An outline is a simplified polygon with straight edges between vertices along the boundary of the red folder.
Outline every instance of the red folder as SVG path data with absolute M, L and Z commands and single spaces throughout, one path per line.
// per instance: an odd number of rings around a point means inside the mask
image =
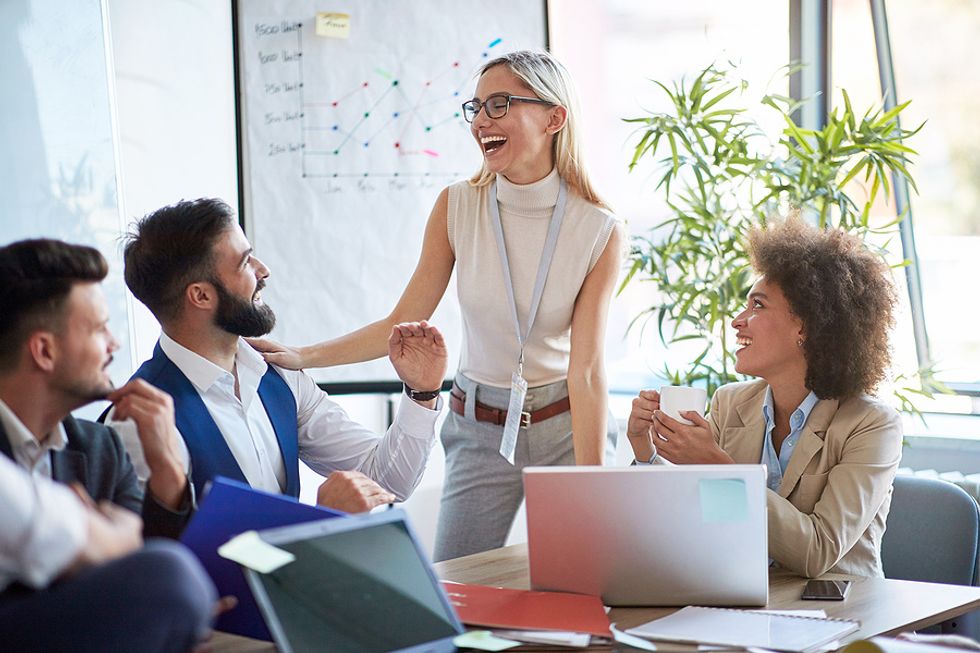
M 496 628 L 511 629 L 563 631 L 581 632 L 611 639 L 608 616 L 598 596 L 558 592 L 533 591 L 454 583 L 443 581 L 443 587 L 463 624 Z

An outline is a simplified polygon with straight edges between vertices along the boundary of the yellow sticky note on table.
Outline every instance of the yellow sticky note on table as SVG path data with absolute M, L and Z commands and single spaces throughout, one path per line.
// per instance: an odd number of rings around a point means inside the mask
M 315 32 L 317 36 L 348 39 L 350 34 L 350 15 L 344 13 L 322 12 L 317 12 L 315 22 Z
M 467 632 L 454 638 L 453 643 L 457 648 L 469 648 L 484 651 L 500 651 L 520 646 L 520 642 L 497 637 L 493 635 L 490 631 L 483 630 L 467 631 Z
M 293 554 L 267 543 L 260 538 L 255 530 L 242 533 L 233 538 L 219 548 L 217 552 L 222 557 L 247 567 L 260 573 L 270 573 L 281 567 L 294 561 L 295 557 Z

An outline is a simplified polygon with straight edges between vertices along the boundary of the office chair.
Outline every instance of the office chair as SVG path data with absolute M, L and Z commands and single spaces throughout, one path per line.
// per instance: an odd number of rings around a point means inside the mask
M 978 543 L 980 539 L 980 514 L 976 501 L 961 488 L 948 482 L 935 479 L 910 476 L 897 476 L 894 482 L 891 506 L 882 540 L 881 551 L 883 570 L 886 578 L 950 584 L 976 585 L 978 568 Z M 973 612 L 945 622 L 940 627 L 941 632 L 961 634 L 976 638 L 980 633 L 980 612 Z

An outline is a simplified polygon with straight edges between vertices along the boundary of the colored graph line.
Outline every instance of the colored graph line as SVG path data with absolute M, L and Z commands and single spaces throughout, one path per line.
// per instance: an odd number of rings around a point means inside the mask
M 338 151 L 345 146 L 348 141 L 352 138 L 354 134 L 360 127 L 370 116 L 373 109 L 378 106 L 381 102 L 391 91 L 393 89 L 397 88 L 398 80 L 393 80 L 385 91 L 368 110 L 364 112 L 360 120 L 356 123 L 347 136 L 336 149 Z
M 432 77 L 406 85 L 398 74 L 377 66 L 371 71 L 382 80 L 383 91 L 374 99 L 367 97 L 378 85 L 378 80 L 363 82 L 326 102 L 305 102 L 302 76 L 304 60 L 300 49 L 298 60 L 300 72 L 299 92 L 300 106 L 318 108 L 317 112 L 307 116 L 301 109 L 302 133 L 309 134 L 315 143 L 302 142 L 303 176 L 308 178 L 335 179 L 352 179 L 410 177 L 416 178 L 433 177 L 458 178 L 463 172 L 326 172 L 310 170 L 305 161 L 305 156 L 312 156 L 311 163 L 316 168 L 314 161 L 337 160 L 354 141 L 366 149 L 388 129 L 397 132 L 395 140 L 385 146 L 399 158 L 410 157 L 431 160 L 444 158 L 440 147 L 432 147 L 438 140 L 423 146 L 419 139 L 437 129 L 441 132 L 447 125 L 455 124 L 468 133 L 470 127 L 463 121 L 458 104 L 462 92 L 472 80 L 460 60 L 454 60 Z M 488 42 L 480 57 L 487 58 L 504 40 L 498 37 Z M 332 122 L 328 116 L 342 107 L 346 108 L 343 114 L 333 115 Z M 300 48 L 303 42 L 303 30 L 296 30 Z M 448 101 L 453 102 L 453 112 L 444 112 Z M 341 140 L 334 146 L 328 142 L 337 140 L 330 135 L 335 133 Z M 355 115 L 351 116 L 351 109 L 359 104 L 368 106 L 356 109 Z M 443 109 L 434 111 L 442 117 L 430 115 L 437 104 Z M 375 126 L 367 136 L 357 136 Z M 410 133 L 415 143 L 405 142 Z M 347 126 L 351 118 L 357 118 L 353 125 Z M 328 169 L 342 164 L 332 163 Z M 360 97 L 353 105 L 350 101 Z

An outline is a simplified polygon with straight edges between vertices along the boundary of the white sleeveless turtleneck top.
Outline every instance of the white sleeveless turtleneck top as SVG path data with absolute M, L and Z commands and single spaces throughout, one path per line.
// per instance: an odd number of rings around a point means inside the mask
M 489 209 L 489 186 L 477 188 L 463 181 L 450 186 L 448 194 L 448 237 L 456 258 L 457 288 L 462 317 L 463 341 L 459 371 L 476 382 L 497 387 L 509 387 L 512 373 L 517 369 L 519 348 Z M 569 188 L 565 215 L 533 329 L 525 349 L 524 377 L 532 388 L 566 379 L 568 370 L 571 320 L 576 299 L 584 280 L 602 254 L 615 224 L 615 218 L 610 212 L 590 204 Z M 516 185 L 497 175 L 497 196 L 521 328 L 525 330 L 535 280 L 550 221 L 557 198 L 560 182 L 557 171 L 553 170 L 546 178 L 530 184 Z

